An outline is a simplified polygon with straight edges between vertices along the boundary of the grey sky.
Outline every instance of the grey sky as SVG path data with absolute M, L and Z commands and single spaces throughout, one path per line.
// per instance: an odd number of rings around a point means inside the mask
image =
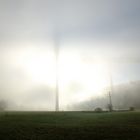
M 53 31 L 54 25 L 58 26 L 62 32 L 70 32 L 74 33 L 73 30 L 77 29 L 85 31 L 86 30 L 92 34 L 96 34 L 104 36 L 108 34 L 112 33 L 117 35 L 120 32 L 126 31 L 126 35 L 128 35 L 128 32 L 133 33 L 137 36 L 140 20 L 140 16 L 139 14 L 140 8 L 140 4 L 139 0 L 123 0 L 125 1 L 117 0 L 75 0 L 39 0 L 41 1 L 35 0 L 0 0 L 1 29 L 1 33 L 7 33 L 11 32 L 12 35 L 16 34 L 20 35 L 23 34 L 22 31 L 26 32 L 26 35 L 31 34 L 29 35 L 34 35 L 34 33 L 39 34 L 41 37 L 48 32 L 51 27 Z
M 55 32 L 59 32 L 58 33 L 60 44 L 60 51 L 70 51 L 75 52 L 80 55 L 83 61 L 90 61 L 94 60 L 94 57 L 99 57 L 114 60 L 118 59 L 119 62 L 130 61 L 136 64 L 125 64 L 123 65 L 119 64 L 115 65 L 114 73 L 120 73 L 120 75 L 115 75 L 114 79 L 117 83 L 140 79 L 139 74 L 140 65 L 139 67 L 140 57 L 139 58 L 140 47 L 140 0 L 0 0 L 0 60 L 1 68 L 0 73 L 4 78 L 0 80 L 1 83 L 5 81 L 9 87 L 8 91 L 12 90 L 14 93 L 14 89 L 18 80 L 19 89 L 20 93 L 23 89 L 22 84 L 26 87 L 31 86 L 25 81 L 28 79 L 26 74 L 18 67 L 12 64 L 14 63 L 14 59 L 9 61 L 12 57 L 8 54 L 15 55 L 14 51 L 16 51 L 18 47 L 24 48 L 28 43 L 34 45 L 39 48 L 39 46 L 42 50 L 47 51 L 53 46 L 54 36 Z M 17 79 L 13 81 L 15 81 L 15 86 L 12 79 Z M 43 44 L 41 48 L 39 44 Z M 40 85 L 39 87 L 38 87 L 40 92 Z M 20 80 L 17 78 L 20 77 Z
M 110 52 L 111 49 L 105 48 L 106 44 L 108 42 L 110 42 L 111 48 L 118 50 L 118 47 L 121 53 L 129 55 L 127 48 L 131 47 L 131 55 L 135 56 L 135 53 L 139 50 L 140 40 L 139 42 L 140 34 L 140 1 L 138 0 L 102 0 L 40 0 L 0 0 L 0 32 L 1 42 L 5 40 L 10 42 L 10 40 L 15 41 L 39 40 L 43 40 L 44 41 L 49 38 L 53 39 L 52 38 L 56 28 L 59 32 L 60 37 L 62 42 L 67 42 L 67 44 L 71 43 L 75 44 L 75 42 L 89 42 L 92 44 L 88 47 L 97 48 L 104 47 L 106 51 Z M 104 42 L 104 46 L 95 46 L 93 43 L 97 41 Z

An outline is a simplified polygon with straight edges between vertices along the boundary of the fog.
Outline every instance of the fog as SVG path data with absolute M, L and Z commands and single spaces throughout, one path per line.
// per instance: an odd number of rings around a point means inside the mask
M 140 93 L 139 95 L 140 89 L 140 81 L 133 81 L 129 82 L 121 84 L 114 86 L 114 91 L 112 95 L 112 104 L 114 109 L 117 110 L 127 110 L 131 107 L 136 107 L 134 108 L 139 109 L 140 107 L 140 101 L 139 103 L 140 97 Z M 92 98 L 86 101 L 85 101 L 71 105 L 68 108 L 68 110 L 73 110 L 78 111 L 76 110 L 84 111 L 89 110 L 87 111 L 92 111 L 98 107 L 99 107 L 105 110 L 108 110 L 109 99 L 108 94 L 107 92 L 109 87 L 108 87 L 102 91 L 104 94 L 104 96 L 96 98 Z
M 111 91 L 114 107 L 119 108 L 125 108 L 132 106 L 140 107 L 138 103 L 139 95 L 139 89 L 137 86 L 133 86 L 135 82 L 139 84 L 140 77 L 139 73 L 140 69 L 140 59 L 139 55 L 140 47 L 140 13 L 140 0 L 105 0 L 49 0 L 25 0 L 21 1 L 17 0 L 0 0 L 0 100 L 7 102 L 7 110 L 55 110 L 56 94 L 57 89 L 59 93 L 59 106 L 60 110 L 90 110 L 99 106 L 104 108 L 108 102 L 108 92 Z M 128 96 L 128 101 L 124 96 Z M 58 89 L 55 88 L 58 83 Z M 58 54 L 57 60 L 55 59 Z

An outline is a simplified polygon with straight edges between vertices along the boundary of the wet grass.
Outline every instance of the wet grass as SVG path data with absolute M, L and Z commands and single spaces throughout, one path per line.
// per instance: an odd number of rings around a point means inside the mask
M 40 140 L 44 139 L 49 140 L 83 140 L 87 139 L 98 140 L 139 140 L 140 138 L 140 112 L 122 112 L 104 113 L 82 112 L 2 112 L 4 113 L 0 113 L 0 140 L 20 140 L 24 139 L 31 140 Z

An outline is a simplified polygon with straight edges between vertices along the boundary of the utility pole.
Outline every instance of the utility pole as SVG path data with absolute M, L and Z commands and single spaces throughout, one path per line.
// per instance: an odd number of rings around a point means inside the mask
M 109 103 L 108 107 L 110 112 L 113 111 L 113 108 L 111 95 L 110 90 L 109 92 Z
M 55 102 L 55 111 L 59 111 L 59 64 L 58 66 L 59 60 L 59 41 L 58 34 L 55 30 L 55 35 L 54 39 L 55 49 L 56 63 L 56 89 Z
M 112 111 L 113 111 L 112 97 L 113 91 L 114 90 L 113 87 L 113 81 L 112 77 L 111 66 L 109 64 L 109 75 L 110 85 L 109 98 L 109 110 Z

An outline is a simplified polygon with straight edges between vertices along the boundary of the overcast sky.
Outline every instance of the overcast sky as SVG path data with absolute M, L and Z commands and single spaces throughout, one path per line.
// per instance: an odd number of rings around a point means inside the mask
M 85 63 L 92 63 L 95 58 L 107 60 L 119 63 L 114 66 L 113 70 L 114 82 L 118 83 L 131 81 L 140 79 L 139 72 L 140 68 L 139 64 L 140 60 L 139 54 L 140 50 L 140 0 L 0 0 L 0 51 L 1 73 L 1 88 L 2 88 L 5 81 L 7 88 L 6 89 L 9 94 L 9 90 L 14 93 L 16 88 L 16 92 L 25 92 L 27 87 L 31 86 L 31 83 L 22 67 L 19 63 L 23 62 L 24 52 L 25 50 L 25 54 L 31 50 L 34 60 L 34 55 L 41 57 L 40 61 L 47 59 L 41 52 L 48 52 L 53 51 L 54 43 L 54 38 L 57 32 L 57 38 L 59 42 L 60 52 L 75 54 Z M 18 81 L 18 77 L 20 77 L 19 88 L 13 86 L 14 83 L 11 75 L 17 78 L 16 81 Z M 39 92 L 43 90 L 42 96 L 44 97 L 44 85 L 40 85 L 43 87 L 37 89 Z M 29 92 L 31 93 L 35 90 L 34 88 Z M 18 98 L 17 93 L 14 99 Z M 47 88 L 47 92 L 52 89 Z M 41 55 L 36 53 L 40 51 Z M 25 48 L 31 48 L 29 49 L 23 49 Z M 41 65 L 40 67 L 45 68 Z M 39 50 L 35 48 L 40 48 Z M 70 90 L 66 92 L 71 92 Z M 4 88 L 4 92 L 6 92 Z
M 32 39 L 36 40 L 37 39 L 45 40 L 52 35 L 54 30 L 57 28 L 62 39 L 64 42 L 66 38 L 73 42 L 79 39 L 81 43 L 81 38 L 85 40 L 90 38 L 92 42 L 97 41 L 101 41 L 113 43 L 115 47 L 134 47 L 139 48 L 139 40 L 140 32 L 139 28 L 140 22 L 140 1 L 138 0 L 93 0 L 32 0 L 0 0 L 0 33 L 1 41 L 7 40 L 18 41 L 19 39 L 24 41 Z

